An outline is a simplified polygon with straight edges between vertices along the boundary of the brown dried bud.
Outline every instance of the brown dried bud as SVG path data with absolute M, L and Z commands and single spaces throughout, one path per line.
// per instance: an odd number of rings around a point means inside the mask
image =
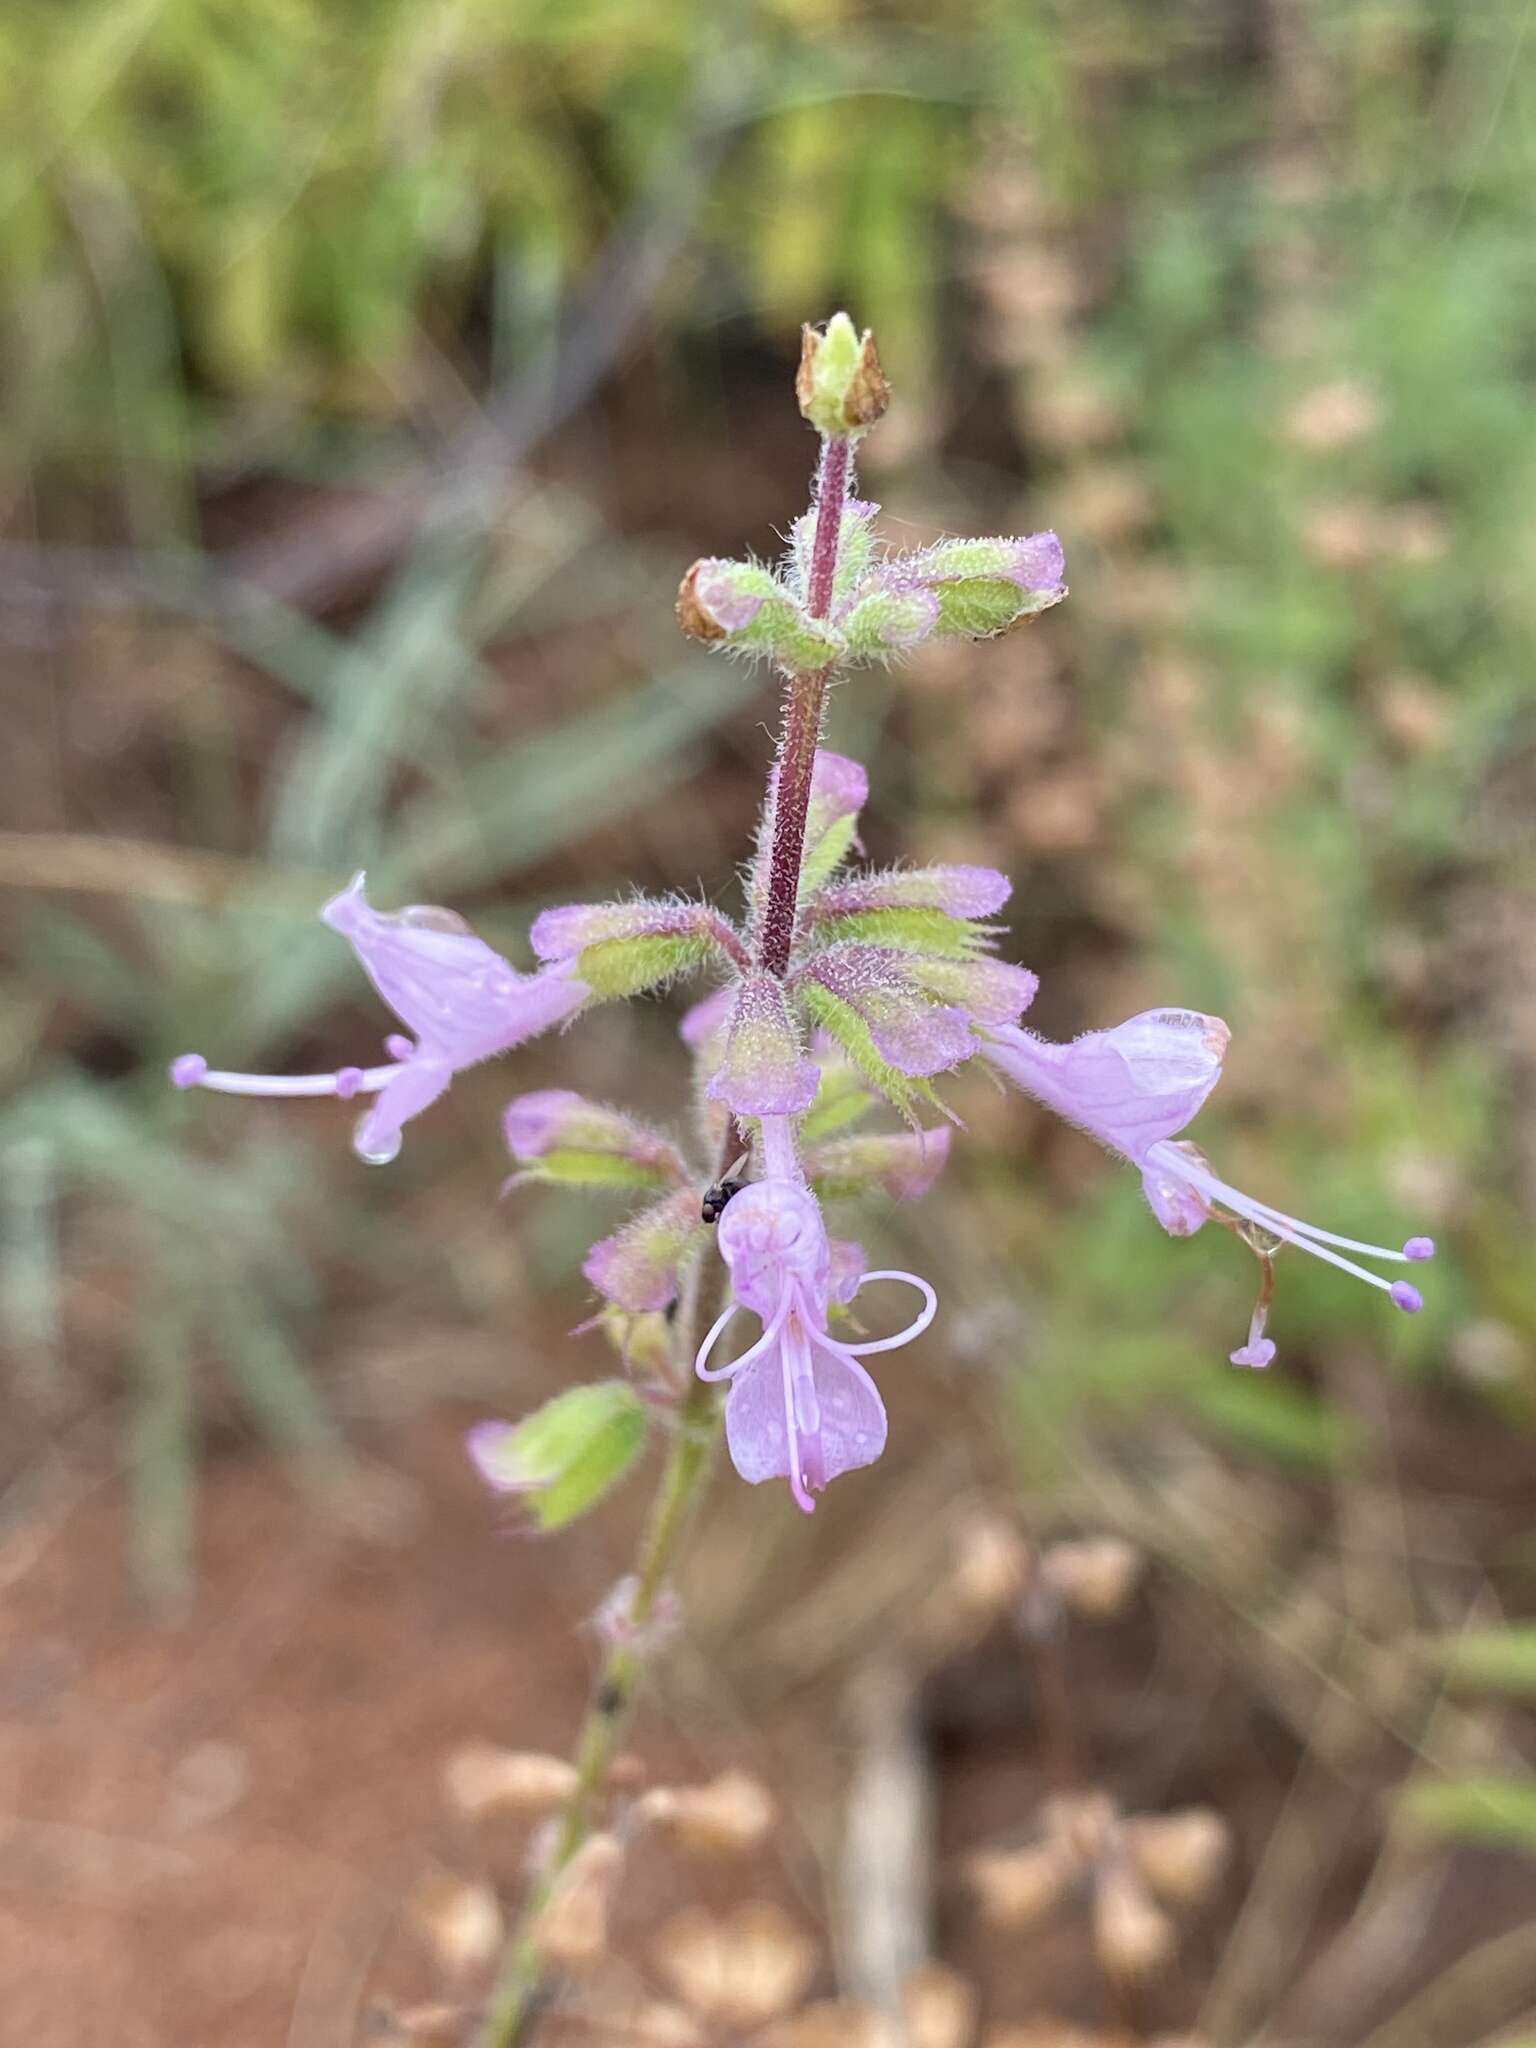
M 1144 1570 L 1144 1556 L 1134 1545 L 1118 1537 L 1106 1535 L 1050 1545 L 1042 1560 L 1042 1571 L 1066 1605 L 1073 1613 L 1091 1620 L 1108 1620 L 1121 1614 L 1129 1604 Z
M 1124 1824 L 1124 1837 L 1129 1854 L 1149 1886 L 1163 1899 L 1175 1904 L 1194 1904 L 1210 1895 L 1225 1862 L 1230 1844 L 1230 1830 L 1224 1818 L 1210 1808 L 1191 1808 L 1168 1814 L 1133 1818 Z
M 608 1907 L 623 1858 L 623 1848 L 615 1836 L 600 1833 L 593 1835 L 579 1848 L 558 1879 L 532 1930 L 535 1943 L 547 1957 L 566 1968 L 577 1969 L 592 1965 L 607 1949 Z
M 476 1821 L 496 1813 L 541 1813 L 561 1804 L 576 1787 L 576 1771 L 568 1761 L 550 1755 L 507 1750 L 491 1744 L 470 1744 L 452 1754 L 444 1768 L 444 1785 L 451 1804 Z
M 964 1867 L 966 1879 L 975 1893 L 983 1919 L 992 1926 L 1012 1929 L 1027 1926 L 1042 1917 L 1061 1895 L 1073 1873 L 1073 1861 L 1054 1840 L 1011 1851 L 980 1851 L 967 1859 Z
M 839 312 L 821 331 L 808 324 L 802 328 L 802 355 L 796 378 L 796 393 L 802 415 L 823 434 L 840 437 L 860 433 L 876 423 L 888 409 L 890 395 L 871 331 L 857 332 L 847 314 Z
M 689 636 L 708 642 L 721 640 L 727 637 L 727 631 L 702 604 L 698 595 L 698 584 L 701 572 L 706 572 L 711 565 L 703 559 L 690 566 L 681 582 L 676 603 L 676 613 L 681 629 Z
M 428 1878 L 416 1889 L 411 1902 L 412 1914 L 417 1924 L 450 1970 L 470 1971 L 488 1962 L 499 1950 L 504 1935 L 503 1916 L 495 1893 L 487 1884 L 466 1882 L 445 1874 Z
M 775 1817 L 774 1803 L 765 1788 L 747 1773 L 732 1770 L 701 1787 L 658 1788 L 640 1801 L 636 1813 L 643 1819 L 670 1832 L 683 1848 L 702 1855 L 726 1855 L 744 1852 L 757 1846 L 769 1833 Z
M 937 1961 L 928 1961 L 907 1975 L 901 1993 L 907 2048 L 964 2048 L 973 2034 L 978 2006 L 976 1989 L 962 1976 Z
M 1139 1877 L 1127 1865 L 1114 1864 L 1100 1872 L 1095 1890 L 1093 1916 L 1094 1947 L 1103 1966 L 1113 1976 L 1133 1982 L 1157 1973 L 1170 1959 L 1176 1947 L 1176 1932 L 1172 1921 L 1153 1901 Z

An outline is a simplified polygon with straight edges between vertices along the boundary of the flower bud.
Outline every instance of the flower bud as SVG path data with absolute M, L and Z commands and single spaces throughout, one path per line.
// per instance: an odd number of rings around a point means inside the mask
M 843 437 L 861 433 L 876 423 L 888 409 L 890 394 L 870 330 L 858 332 L 846 313 L 838 312 L 821 331 L 808 324 L 802 328 L 802 355 L 796 379 L 796 393 L 802 415 L 823 435 Z
M 888 563 L 885 575 L 930 590 L 938 603 L 938 617 L 933 630 L 942 635 L 976 638 L 990 637 L 1066 598 L 1063 549 L 1053 531 L 1028 536 L 945 540 L 917 554 Z
M 556 1880 L 549 1899 L 534 1924 L 532 1934 L 537 1947 L 550 1960 L 567 1969 L 582 1969 L 599 1960 L 607 1947 L 609 1903 L 623 1862 L 623 1847 L 614 1835 L 599 1833 L 588 1837 Z
M 1125 1865 L 1112 1864 L 1100 1872 L 1095 1890 L 1093 1917 L 1094 1948 L 1105 1970 L 1120 1980 L 1135 1981 L 1157 1974 L 1171 1958 L 1177 1944 L 1173 1922 L 1152 1900 L 1139 1877 Z
M 498 1813 L 539 1814 L 561 1804 L 575 1788 L 577 1775 L 574 1766 L 564 1759 L 539 1753 L 514 1751 L 478 1742 L 457 1750 L 444 1766 L 444 1785 L 450 1802 L 470 1819 L 479 1820 Z
M 673 1141 L 624 1114 L 565 1089 L 544 1089 L 515 1097 L 503 1114 L 503 1131 L 510 1153 L 527 1171 L 513 1176 L 507 1187 L 531 1179 L 567 1184 L 659 1188 L 684 1180 L 687 1168 Z
M 582 1265 L 584 1275 L 614 1306 L 632 1313 L 663 1311 L 677 1296 L 681 1266 L 703 1243 L 705 1232 L 701 1222 L 697 1188 L 686 1187 L 637 1212 L 617 1232 L 593 1245 Z
M 895 1199 L 914 1200 L 927 1193 L 944 1169 L 949 1153 L 952 1132 L 946 1124 L 934 1128 L 838 1138 L 812 1147 L 805 1156 L 806 1170 L 823 1199 L 845 1199 L 877 1189 Z
M 813 619 L 769 570 L 757 564 L 705 557 L 691 566 L 680 587 L 676 610 L 683 632 L 706 643 L 772 657 L 787 669 L 798 672 L 827 666 L 847 652 L 843 634 L 825 620 Z
M 877 586 L 861 595 L 839 622 L 851 657 L 879 659 L 914 648 L 930 637 L 939 622 L 941 607 L 936 594 L 920 587 Z

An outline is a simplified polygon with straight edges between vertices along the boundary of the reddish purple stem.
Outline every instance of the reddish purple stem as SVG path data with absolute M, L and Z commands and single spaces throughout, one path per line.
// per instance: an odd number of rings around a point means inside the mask
M 787 972 L 793 946 L 805 831 L 830 669 L 824 668 L 791 678 L 777 765 L 772 824 L 768 896 L 759 932 L 759 965 L 780 978 Z M 852 443 L 846 438 L 829 438 L 823 445 L 807 593 L 807 612 L 820 620 L 830 614 L 838 562 L 842 517 L 851 477 Z
M 838 559 L 842 514 L 847 500 L 852 462 L 852 442 L 846 438 L 828 438 L 824 443 L 818 478 L 816 517 L 807 590 L 807 610 L 814 619 L 826 619 L 830 613 Z

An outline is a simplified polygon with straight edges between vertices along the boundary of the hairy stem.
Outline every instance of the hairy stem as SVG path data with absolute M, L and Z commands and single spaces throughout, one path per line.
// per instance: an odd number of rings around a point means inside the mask
M 758 934 L 758 965 L 779 978 L 786 973 L 792 952 L 798 904 L 798 889 L 815 762 L 819 744 L 829 671 L 824 669 L 792 678 L 786 702 L 773 799 L 767 897 Z
M 852 442 L 845 437 L 831 437 L 824 442 L 816 489 L 816 516 L 807 591 L 807 610 L 813 618 L 826 619 L 830 612 L 838 563 L 842 519 L 852 477 Z
M 784 976 L 792 953 L 807 816 L 831 670 L 826 667 L 790 678 L 773 788 L 767 897 L 758 933 L 758 965 L 777 976 Z M 814 618 L 826 618 L 830 612 L 838 563 L 842 521 L 852 475 L 852 442 L 845 438 L 829 438 L 824 445 L 817 483 L 816 511 L 807 589 L 807 609 Z
M 505 1954 L 481 2035 L 481 2048 L 514 2048 L 533 2009 L 546 1971 L 537 1939 L 537 1922 L 559 1879 L 591 1831 L 592 1812 L 631 1712 L 646 1658 L 645 1638 L 660 1594 L 707 1473 L 718 1436 L 715 1390 L 692 1375 L 693 1348 L 697 1338 L 697 1289 L 693 1289 L 694 1312 L 679 1318 L 678 1339 L 689 1369 L 689 1387 L 677 1414 L 673 1438 L 650 1510 L 635 1563 L 636 1586 L 625 1639 L 611 1645 L 597 1674 L 575 1747 L 576 1783 L 561 1812 L 556 1839 L 546 1869 L 532 1888 Z

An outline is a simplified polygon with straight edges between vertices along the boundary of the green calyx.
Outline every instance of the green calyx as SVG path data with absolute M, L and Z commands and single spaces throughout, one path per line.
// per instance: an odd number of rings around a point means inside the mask
M 684 973 L 698 970 L 715 955 L 715 941 L 705 932 L 693 932 L 600 940 L 582 949 L 577 959 L 576 974 L 600 1001 L 629 997 L 657 987 Z
M 645 1163 L 623 1153 L 565 1148 L 548 1152 L 513 1177 L 517 1184 L 534 1183 L 580 1187 L 613 1187 L 629 1190 L 664 1190 L 674 1185 L 674 1175 L 658 1164 Z
M 1011 580 L 981 576 L 941 583 L 933 586 L 939 603 L 938 634 L 970 638 L 986 638 L 1000 633 L 1055 601 L 1046 594 L 1027 591 Z
M 817 924 L 815 937 L 829 945 L 858 941 L 905 953 L 961 961 L 968 960 L 987 950 L 987 936 L 972 922 L 936 908 L 914 907 L 891 907 L 846 913 Z

